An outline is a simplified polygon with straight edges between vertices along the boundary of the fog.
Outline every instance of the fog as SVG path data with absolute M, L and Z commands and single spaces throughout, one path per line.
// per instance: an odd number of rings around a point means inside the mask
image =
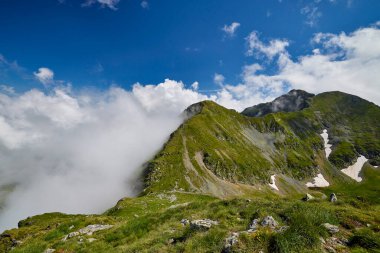
M 73 94 L 69 88 L 62 87 L 43 92 L 34 89 L 19 95 L 0 95 L 0 186 L 15 185 L 12 191 L 8 192 L 4 207 L 0 212 L 0 231 L 17 226 L 18 221 L 29 216 L 47 212 L 84 213 L 100 213 L 111 207 L 121 198 L 127 196 L 135 196 L 141 189 L 141 181 L 142 165 L 160 149 L 170 135 L 182 122 L 181 113 L 186 104 L 179 104 L 166 110 L 162 107 L 158 110 L 148 101 L 144 101 L 133 93 L 119 88 L 111 88 L 106 91 L 84 91 Z M 135 86 L 141 90 L 145 87 Z

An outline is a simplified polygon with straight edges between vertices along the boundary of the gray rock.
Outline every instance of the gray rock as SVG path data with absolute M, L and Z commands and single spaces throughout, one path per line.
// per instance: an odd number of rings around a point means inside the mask
M 261 223 L 261 224 L 263 227 L 267 227 L 274 228 L 278 226 L 278 222 L 271 216 L 268 216 L 264 217 Z
M 68 239 L 81 235 L 91 235 L 95 232 L 102 230 L 108 229 L 114 226 L 112 225 L 107 225 L 96 224 L 92 225 L 89 225 L 86 227 L 74 232 L 72 232 L 65 236 L 62 241 L 66 241 Z
M 305 201 L 309 201 L 315 198 L 310 194 L 307 193 L 306 196 L 301 200 Z
M 254 219 L 249 226 L 249 227 L 248 231 L 252 232 L 256 230 L 257 230 L 257 229 L 259 225 L 259 219 Z
M 45 250 L 44 253 L 51 253 L 55 252 L 55 249 L 53 249 L 49 248 Z
M 230 252 L 232 246 L 238 242 L 239 233 L 237 232 L 232 232 L 230 236 L 225 239 L 225 243 L 224 247 L 223 252 Z
M 188 219 L 182 219 L 181 222 L 181 224 L 185 226 L 191 223 L 190 222 Z
M 208 219 L 202 219 L 198 220 L 194 220 L 190 222 L 190 227 L 193 229 L 208 230 L 213 225 L 218 225 L 218 223 L 219 222 Z
M 321 225 L 324 226 L 329 232 L 329 233 L 333 234 L 339 232 L 339 230 L 338 226 L 327 223 L 325 223 Z
M 337 200 L 337 197 L 335 193 L 331 193 L 330 198 L 330 202 L 337 202 L 338 198 Z

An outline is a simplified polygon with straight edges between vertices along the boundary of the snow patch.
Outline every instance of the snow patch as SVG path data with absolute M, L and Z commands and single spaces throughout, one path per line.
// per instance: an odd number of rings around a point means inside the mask
M 309 187 L 328 187 L 330 184 L 329 183 L 320 172 L 315 178 L 314 176 L 313 182 L 310 182 L 306 183 L 306 186 Z
M 358 182 L 362 182 L 362 178 L 358 176 L 363 166 L 368 160 L 362 155 L 357 159 L 356 163 L 346 168 L 341 170 L 342 172 Z
M 332 150 L 331 149 L 332 145 L 327 143 L 329 142 L 329 141 L 327 129 L 324 129 L 322 134 L 320 134 L 322 137 L 324 141 L 324 144 L 326 157 L 327 159 L 331 153 Z
M 270 187 L 278 191 L 279 191 L 278 187 L 276 186 L 275 179 L 275 175 L 272 175 L 271 178 L 271 183 L 269 185 Z

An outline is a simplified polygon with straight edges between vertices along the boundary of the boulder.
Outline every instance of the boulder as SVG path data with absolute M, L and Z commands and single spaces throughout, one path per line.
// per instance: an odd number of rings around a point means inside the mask
M 188 219 L 182 219 L 181 222 L 181 224 L 185 226 L 191 223 L 190 222 Z
M 310 194 L 307 193 L 306 196 L 301 200 L 305 201 L 309 201 L 315 198 Z
M 259 219 L 255 219 L 253 220 L 252 221 L 250 225 L 249 224 L 249 229 L 246 231 L 249 233 L 251 233 L 257 230 L 259 225 Z
M 271 216 L 268 216 L 264 217 L 261 223 L 261 224 L 263 227 L 267 227 L 274 228 L 278 226 L 278 222 Z
M 218 223 L 219 222 L 208 219 L 202 219 L 198 220 L 194 220 L 190 222 L 190 228 L 194 229 L 207 230 L 213 225 L 218 225 Z
M 339 232 L 339 230 L 338 226 L 327 223 L 325 223 L 321 225 L 326 228 L 329 232 L 329 233 L 333 234 Z

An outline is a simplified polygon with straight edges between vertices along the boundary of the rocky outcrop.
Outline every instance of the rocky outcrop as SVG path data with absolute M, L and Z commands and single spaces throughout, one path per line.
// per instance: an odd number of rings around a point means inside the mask
M 335 193 L 331 193 L 330 198 L 330 202 L 337 202 L 338 198 L 337 200 L 337 197 Z
M 281 112 L 292 112 L 299 111 L 310 106 L 311 99 L 314 95 L 302 90 L 291 90 L 286 94 L 277 98 L 271 102 L 259 104 L 251 107 L 246 108 L 241 114 L 252 117 L 257 117 L 264 116 L 270 113 Z
M 329 233 L 334 234 L 339 232 L 339 228 L 338 226 L 327 223 L 325 223 L 321 225 L 326 228 L 329 232 Z
M 191 229 L 200 230 L 206 230 L 210 229 L 212 225 L 218 225 L 218 223 L 219 222 L 208 219 L 201 219 L 197 220 L 194 220 L 190 222 L 190 227 Z
M 70 233 L 63 238 L 62 241 L 66 241 L 68 239 L 81 235 L 91 235 L 95 232 L 102 230 L 109 229 L 113 227 L 113 225 L 107 225 L 96 224 L 92 225 L 89 225 L 86 227 L 78 230 L 78 231 Z

